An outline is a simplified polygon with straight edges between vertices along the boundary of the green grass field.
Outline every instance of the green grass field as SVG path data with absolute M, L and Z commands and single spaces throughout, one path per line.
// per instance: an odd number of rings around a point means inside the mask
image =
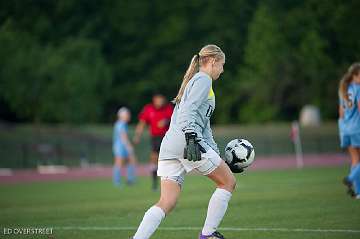
M 327 168 L 279 171 L 256 171 L 237 176 L 238 185 L 230 203 L 227 213 L 221 225 L 223 234 L 229 239 L 262 238 L 327 238 L 360 238 L 360 200 L 354 200 L 345 195 L 345 189 L 341 183 L 341 179 L 348 169 L 344 168 Z M 140 178 L 135 186 L 118 189 L 113 187 L 109 180 L 99 180 L 68 182 L 44 182 L 13 185 L 0 185 L 0 227 L 54 227 L 52 238 L 74 238 L 81 239 L 102 238 L 117 238 L 122 239 L 130 237 L 139 223 L 146 209 L 157 200 L 159 193 L 150 192 L 150 182 L 148 178 Z M 198 176 L 188 176 L 185 181 L 184 189 L 176 209 L 164 220 L 159 229 L 152 238 L 171 239 L 195 239 L 205 218 L 208 201 L 214 189 L 212 183 L 204 177 Z M 49 238 L 46 236 L 5 236 L 1 234 L 1 238 Z

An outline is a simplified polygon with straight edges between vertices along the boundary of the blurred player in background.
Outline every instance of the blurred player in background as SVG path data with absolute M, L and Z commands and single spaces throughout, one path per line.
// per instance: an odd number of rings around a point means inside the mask
M 341 145 L 342 148 L 347 148 L 351 158 L 351 169 L 350 174 L 342 180 L 348 188 L 348 193 L 355 198 L 360 199 L 360 63 L 353 63 L 340 81 L 339 90 L 339 129 Z
M 184 77 L 178 94 L 174 100 L 176 105 L 171 120 L 170 127 L 165 136 L 161 144 L 158 167 L 158 175 L 161 176 L 161 193 L 160 200 L 146 212 L 140 225 L 133 239 L 147 239 L 153 234 L 167 214 L 174 208 L 181 191 L 181 187 L 184 181 L 184 175 L 189 171 L 194 170 L 206 176 L 215 183 L 217 187 L 210 200 L 208 206 L 208 210 L 204 226 L 199 236 L 200 239 L 221 238 L 225 238 L 216 230 L 225 214 L 231 196 L 236 184 L 236 180 L 230 169 L 220 157 L 219 149 L 213 138 L 210 126 L 210 118 L 215 108 L 215 96 L 212 87 L 212 82 L 218 79 L 223 70 L 223 66 L 225 62 L 225 56 L 221 49 L 214 45 L 207 45 L 201 49 L 199 53 L 193 56 L 189 67 Z
M 139 115 L 139 122 L 137 125 L 135 130 L 134 143 L 137 144 L 140 142 L 141 136 L 143 132 L 146 125 L 150 126 L 149 127 L 149 131 L 151 138 L 150 168 L 151 173 L 152 177 L 152 189 L 157 191 L 157 164 L 161 142 L 165 134 L 169 128 L 170 121 L 173 110 L 173 106 L 167 102 L 167 99 L 163 95 L 159 94 L 155 94 L 152 99 L 152 103 L 144 106 L 144 107 Z
M 121 171 L 125 164 L 125 161 L 127 161 L 127 183 L 130 185 L 134 183 L 135 179 L 135 167 L 136 159 L 134 153 L 133 147 L 128 137 L 128 123 L 131 117 L 130 111 L 126 107 L 121 107 L 117 113 L 117 120 L 114 126 L 113 137 L 113 150 L 114 158 L 113 177 L 113 181 L 114 185 L 119 186 L 121 185 Z

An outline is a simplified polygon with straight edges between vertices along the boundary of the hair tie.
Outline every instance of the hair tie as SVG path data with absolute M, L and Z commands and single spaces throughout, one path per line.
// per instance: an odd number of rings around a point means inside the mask
M 199 59 L 200 57 L 199 53 L 198 52 L 196 55 Z

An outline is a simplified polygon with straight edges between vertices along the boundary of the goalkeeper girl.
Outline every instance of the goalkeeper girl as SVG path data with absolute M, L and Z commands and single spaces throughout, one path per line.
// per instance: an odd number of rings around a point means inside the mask
M 348 193 L 355 198 L 360 199 L 360 63 L 353 63 L 340 81 L 339 90 L 339 127 L 341 147 L 347 149 L 351 158 L 351 167 L 350 174 L 344 178 L 344 183 L 348 188 Z
M 136 239 L 145 239 L 150 238 L 166 215 L 168 215 L 175 206 L 181 191 L 181 187 L 184 181 L 184 175 L 191 170 L 195 170 L 203 175 L 208 177 L 212 182 L 216 184 L 216 189 L 209 201 L 206 219 L 202 230 L 199 235 L 199 239 L 214 238 L 225 238 L 216 230 L 225 214 L 230 199 L 236 184 L 235 178 L 230 168 L 219 156 L 219 150 L 213 138 L 210 126 L 210 118 L 215 108 L 215 96 L 212 87 L 213 81 L 217 80 L 223 72 L 223 66 L 225 62 L 225 56 L 221 49 L 215 45 L 207 45 L 200 50 L 200 52 L 194 55 L 188 68 L 184 76 L 179 92 L 174 100 L 175 106 L 174 111 L 171 118 L 170 127 L 162 141 L 160 149 L 158 167 L 158 174 L 161 178 L 161 194 L 160 199 L 157 203 L 147 210 L 137 231 L 133 238 Z M 235 168 L 232 169 L 237 172 Z

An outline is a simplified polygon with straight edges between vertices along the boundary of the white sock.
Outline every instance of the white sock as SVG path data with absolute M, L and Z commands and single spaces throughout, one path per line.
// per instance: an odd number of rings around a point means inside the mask
M 165 216 L 165 212 L 159 207 L 155 206 L 150 207 L 145 214 L 141 223 L 139 226 L 137 231 L 133 238 L 134 239 L 148 239 L 155 231 Z
M 219 225 L 224 216 L 228 206 L 228 203 L 231 197 L 232 193 L 224 189 L 217 188 L 213 194 L 209 202 L 208 208 L 207 215 L 204 226 L 202 230 L 202 234 L 205 235 L 210 235 L 217 230 L 217 228 Z

